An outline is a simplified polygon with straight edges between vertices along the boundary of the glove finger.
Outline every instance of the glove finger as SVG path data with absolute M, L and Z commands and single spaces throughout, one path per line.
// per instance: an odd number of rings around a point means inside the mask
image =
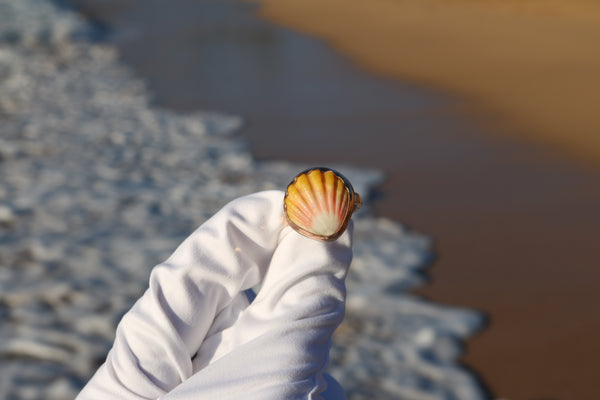
M 281 240 L 273 256 L 261 288 L 255 300 L 242 312 L 234 325 L 220 332 L 217 347 L 212 346 L 208 349 L 202 346 L 194 365 L 196 373 L 186 382 L 169 395 L 168 399 L 187 399 L 200 394 L 218 396 L 222 398 L 238 398 L 242 395 L 246 398 L 318 398 L 328 385 L 322 375 L 327 363 L 332 334 L 343 318 L 344 312 L 345 290 L 344 280 L 352 257 L 350 224 L 348 231 L 336 241 L 327 243 L 315 241 L 299 235 L 290 228 L 285 228 L 281 236 Z
M 284 225 L 282 208 L 283 192 L 270 191 L 247 196 L 231 202 L 199 228 L 179 246 L 169 259 L 154 268 L 151 274 L 149 288 L 144 295 L 123 318 L 118 327 L 115 342 L 106 362 L 78 398 L 155 398 L 167 392 L 193 374 L 192 359 L 209 332 L 216 316 L 222 315 L 221 323 L 226 326 L 234 314 L 247 305 L 242 303 L 240 293 L 262 281 Z

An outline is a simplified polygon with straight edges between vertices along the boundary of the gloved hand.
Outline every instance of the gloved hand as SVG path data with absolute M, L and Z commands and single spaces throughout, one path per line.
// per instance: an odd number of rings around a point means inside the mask
M 302 236 L 285 224 L 282 208 L 283 192 L 269 191 L 242 197 L 230 203 L 200 227 L 179 246 L 171 257 L 153 269 L 148 290 L 119 323 L 114 344 L 105 362 L 76 399 L 155 399 L 176 400 L 205 398 L 210 399 L 338 399 L 346 397 L 333 380 L 324 375 L 333 332 L 343 319 L 345 299 L 345 277 L 352 257 L 351 244 L 352 225 L 336 242 L 321 242 Z M 262 283 L 261 289 L 253 302 L 248 297 L 248 290 Z

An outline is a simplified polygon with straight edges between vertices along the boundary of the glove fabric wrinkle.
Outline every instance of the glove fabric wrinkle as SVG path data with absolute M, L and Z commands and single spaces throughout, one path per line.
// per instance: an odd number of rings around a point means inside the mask
M 196 398 L 245 399 L 321 399 L 328 385 L 332 388 L 331 378 L 323 374 L 327 364 L 332 333 L 344 317 L 345 277 L 352 257 L 351 244 L 352 223 L 336 242 L 319 242 L 299 235 L 284 222 L 282 206 L 283 192 L 267 191 L 243 197 L 231 202 L 188 237 L 167 260 L 153 269 L 148 289 L 119 323 L 114 344 L 104 363 L 76 399 L 151 399 L 180 400 Z M 260 284 L 261 288 L 253 302 L 249 301 L 246 291 Z M 338 387 L 334 396 L 328 389 L 325 398 L 345 398 Z

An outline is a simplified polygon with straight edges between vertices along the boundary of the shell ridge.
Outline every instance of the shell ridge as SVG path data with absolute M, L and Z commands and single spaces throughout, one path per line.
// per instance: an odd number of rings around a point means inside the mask
M 335 190 L 336 180 L 335 174 L 331 171 L 327 171 L 325 174 L 325 178 L 324 182 L 326 194 L 327 204 L 327 208 L 329 212 L 335 212 L 335 200 L 336 194 Z
M 349 206 L 349 195 L 348 191 L 344 190 L 342 195 L 342 199 L 344 199 L 340 202 L 341 206 L 341 207 L 339 215 L 342 220 L 343 220 L 348 212 Z M 345 190 L 345 185 L 344 188 Z
M 322 196 L 318 189 L 319 184 L 322 180 L 321 179 L 321 174 L 319 170 L 312 170 L 308 175 L 308 180 L 310 187 L 310 193 L 314 196 L 316 205 L 319 212 L 323 211 Z M 317 214 L 317 212 L 314 213 Z
M 322 211 L 327 213 L 331 213 L 330 203 L 329 201 L 327 185 L 327 180 L 326 171 L 324 174 L 323 171 L 320 175 L 321 197 L 322 208 L 321 209 Z
M 287 208 L 294 218 L 296 220 L 303 223 L 303 225 L 308 226 L 310 225 L 309 222 L 311 220 L 311 216 L 310 215 L 305 213 L 302 209 L 297 206 L 292 202 L 292 203 L 287 204 Z
M 313 207 L 318 208 L 318 205 L 312 193 L 312 185 L 310 181 L 306 176 L 302 175 L 297 180 L 298 183 L 304 186 L 308 185 L 309 190 L 299 190 L 300 195 L 306 202 L 309 210 L 313 208 Z M 298 181 L 300 181 L 302 178 L 302 182 L 299 182 Z
M 330 211 L 328 201 L 328 195 L 327 184 L 325 174 L 321 177 L 321 183 L 323 195 L 323 206 L 324 211 L 328 212 Z
M 289 191 L 288 189 L 289 196 L 286 200 L 285 203 L 288 214 L 291 218 L 291 222 L 298 226 L 301 226 L 305 228 L 309 228 L 312 222 L 312 218 L 309 207 L 301 196 L 296 187 L 290 186 Z
M 302 196 L 302 192 L 294 185 L 292 185 L 289 190 L 291 197 L 287 203 L 292 204 L 303 211 L 307 216 L 310 216 L 311 212 L 310 204 L 307 203 L 306 199 Z
M 337 179 L 336 186 L 336 199 L 337 199 L 335 212 L 336 212 L 340 221 L 342 221 L 344 216 L 343 210 L 344 202 L 345 185 L 343 183 L 340 179 Z

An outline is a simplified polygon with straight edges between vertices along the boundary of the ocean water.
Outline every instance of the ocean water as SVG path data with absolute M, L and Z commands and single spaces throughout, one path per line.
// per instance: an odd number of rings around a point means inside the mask
M 152 106 L 146 85 L 121 63 L 116 49 L 93 41 L 94 31 L 76 12 L 49 0 L 0 0 L 0 399 L 72 399 L 103 361 L 114 337 L 114 330 L 121 316 L 146 289 L 151 267 L 164 260 L 187 235 L 226 203 L 239 196 L 266 189 L 284 188 L 292 177 L 307 165 L 255 161 L 245 144 L 233 134 L 242 122 L 239 117 L 210 112 L 179 114 Z M 337 332 L 331 354 L 330 373 L 340 381 L 350 399 L 482 399 L 486 397 L 473 375 L 459 364 L 463 341 L 482 327 L 482 317 L 473 311 L 429 303 L 410 294 L 409 290 L 423 283 L 424 269 L 433 258 L 430 238 L 387 219 L 375 218 L 368 206 L 369 192 L 383 178 L 380 171 L 345 165 L 331 165 L 344 173 L 368 203 L 355 217 L 355 257 L 348 279 L 347 318 Z

